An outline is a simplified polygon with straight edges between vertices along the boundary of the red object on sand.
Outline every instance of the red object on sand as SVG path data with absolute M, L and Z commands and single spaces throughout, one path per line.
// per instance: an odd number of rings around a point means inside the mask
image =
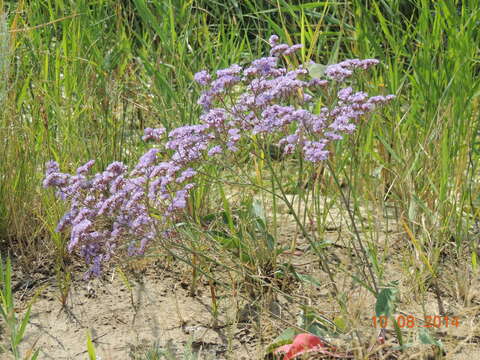
M 293 359 L 298 356 L 310 352 L 314 352 L 325 348 L 325 344 L 321 340 L 320 338 L 311 334 L 303 333 L 296 336 L 292 344 L 284 345 L 275 350 L 275 354 L 281 353 L 285 353 L 283 360 L 289 360 Z

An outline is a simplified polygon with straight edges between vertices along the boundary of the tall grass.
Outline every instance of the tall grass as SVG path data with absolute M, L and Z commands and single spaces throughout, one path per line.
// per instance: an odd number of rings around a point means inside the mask
M 10 50 L 2 53 L 2 75 L 8 80 L 1 83 L 6 92 L 0 129 L 3 156 L 0 161 L 0 172 L 3 176 L 0 188 L 1 237 L 17 255 L 26 255 L 28 261 L 38 247 L 50 244 L 41 239 L 54 238 L 57 251 L 62 251 L 64 243 L 54 231 L 56 220 L 62 210 L 52 197 L 44 196 L 39 186 L 45 161 L 54 158 L 65 167 L 72 169 L 87 158 L 95 158 L 98 170 L 113 160 L 129 161 L 144 150 L 140 137 L 144 127 L 162 123 L 168 128 L 195 121 L 195 95 L 192 85 L 192 73 L 204 67 L 217 67 L 240 60 L 249 45 L 243 35 L 221 23 L 210 25 L 207 21 L 207 14 L 190 4 L 157 1 L 152 4 L 138 0 L 127 4 L 111 1 L 99 1 L 93 5 L 86 1 L 66 3 L 59 1 L 10 3 L 8 21 L 9 33 L 3 30 L 2 47 Z M 7 70 L 7 61 L 11 61 L 10 77 Z
M 478 70 L 480 9 L 476 1 L 450 1 L 440 2 L 414 1 L 409 4 L 413 12 L 403 15 L 398 12 L 400 1 L 390 4 L 373 2 L 368 10 L 356 1 L 355 24 L 355 40 L 351 46 L 351 55 L 372 55 L 384 59 L 387 65 L 384 72 L 378 74 L 376 81 L 384 83 L 387 90 L 399 94 L 399 100 L 391 115 L 375 121 L 366 136 L 373 136 L 377 141 L 373 147 L 364 139 L 360 152 L 371 153 L 370 163 L 382 169 L 382 181 L 386 190 L 385 197 L 399 209 L 399 220 L 412 244 L 413 252 L 422 263 L 412 264 L 432 279 L 434 287 L 438 287 L 437 279 L 442 277 L 442 265 L 447 258 L 468 259 L 476 256 L 477 248 L 472 237 L 472 224 L 477 221 L 478 211 L 475 204 L 477 181 L 478 152 L 476 146 L 478 131 L 478 110 L 480 85 Z M 362 163 L 357 176 L 363 179 L 366 174 Z

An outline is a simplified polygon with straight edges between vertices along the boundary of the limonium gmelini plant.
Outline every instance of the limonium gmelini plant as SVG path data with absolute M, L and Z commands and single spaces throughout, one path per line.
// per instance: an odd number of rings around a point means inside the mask
M 309 162 L 318 163 L 329 157 L 328 144 L 354 131 L 359 120 L 377 107 L 392 100 L 394 95 L 369 97 L 366 92 L 356 92 L 347 84 L 356 71 L 365 70 L 379 63 L 376 59 L 348 60 L 326 67 L 322 78 L 312 78 L 305 67 L 290 68 L 285 66 L 287 58 L 292 56 L 302 45 L 278 44 L 279 38 L 273 34 L 269 40 L 271 47 L 269 56 L 255 60 L 248 66 L 233 65 L 214 74 L 204 71 L 195 74 L 194 80 L 205 89 L 197 102 L 203 109 L 199 124 L 179 127 L 169 132 L 162 128 L 146 130 L 142 140 L 154 142 L 154 146 L 144 154 L 131 169 L 121 162 L 113 162 L 103 172 L 89 175 L 94 159 L 77 169 L 76 174 L 62 173 L 56 161 L 47 163 L 43 187 L 54 187 L 59 198 L 69 203 L 69 209 L 58 223 L 57 232 L 70 230 L 69 251 L 77 250 L 90 267 L 85 277 L 101 274 L 102 264 L 109 261 L 118 249 L 126 249 L 129 255 L 142 254 L 153 239 L 168 239 L 175 236 L 175 224 L 183 214 L 196 177 L 201 176 L 200 167 L 212 158 L 225 156 L 238 151 L 242 139 L 246 141 L 263 136 L 275 139 L 285 155 L 297 153 Z M 334 101 L 314 113 L 315 104 L 320 98 L 324 103 L 331 91 L 335 91 Z

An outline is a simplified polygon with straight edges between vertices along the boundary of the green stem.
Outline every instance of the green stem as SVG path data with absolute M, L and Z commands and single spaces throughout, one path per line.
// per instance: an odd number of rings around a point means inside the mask
M 359 258 L 364 258 L 364 265 L 366 264 L 371 280 L 371 284 L 377 296 L 378 294 L 378 288 L 374 274 L 369 260 L 368 255 L 361 239 L 355 220 L 354 215 L 350 208 L 349 203 L 341 187 L 340 183 L 336 174 L 329 160 L 327 160 L 327 165 L 330 171 L 339 190 L 342 199 L 347 210 L 347 212 L 351 221 L 355 236 L 356 237 L 360 250 L 360 252 L 355 246 L 353 247 Z M 366 281 L 368 281 L 368 277 L 363 266 L 362 271 Z

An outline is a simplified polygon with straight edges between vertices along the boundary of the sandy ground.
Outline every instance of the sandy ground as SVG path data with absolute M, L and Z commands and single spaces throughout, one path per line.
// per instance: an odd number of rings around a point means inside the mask
M 230 292 L 218 289 L 218 316 L 214 316 L 208 282 L 204 279 L 200 281 L 195 297 L 190 296 L 189 289 L 190 269 L 175 262 L 162 264 L 158 261 L 134 267 L 127 274 L 129 287 L 117 271 L 109 271 L 103 278 L 88 282 L 78 280 L 73 282 L 66 308 L 61 306 L 53 275 L 47 276 L 44 284 L 40 281 L 32 289 L 24 290 L 21 286 L 16 293 L 21 313 L 37 289 L 40 293 L 33 304 L 31 319 L 23 346 L 24 351 L 33 345 L 41 349 L 39 359 L 87 359 L 86 345 L 87 331 L 91 334 L 99 359 L 145 359 L 146 352 L 154 344 L 176 350 L 176 358 L 181 359 L 186 345 L 190 343 L 192 349 L 200 354 L 198 359 L 263 359 L 265 349 L 271 340 L 297 319 L 300 312 L 299 304 L 279 295 L 268 312 L 252 312 L 246 300 L 240 301 Z M 287 291 L 297 296 L 297 300 L 311 306 L 328 319 L 351 318 L 366 342 L 375 345 L 378 330 L 373 329 L 372 320 L 376 301 L 370 293 L 353 281 L 350 272 L 341 272 L 336 275 L 337 288 L 346 295 L 346 314 L 341 311 L 330 293 L 326 274 L 319 270 L 318 260 L 304 252 L 308 244 L 299 236 L 295 253 L 281 255 L 280 262 L 292 262 L 299 273 L 311 275 L 325 287 L 294 281 Z M 480 359 L 480 281 L 478 274 L 469 279 L 469 291 L 463 302 L 451 295 L 457 293 L 462 289 L 445 288 L 445 283 L 458 288 L 455 276 L 463 276 L 454 267 L 442 281 L 444 304 L 448 314 L 459 317 L 459 326 L 435 329 L 435 336 L 445 344 L 447 359 L 466 360 Z M 405 257 L 409 250 L 405 234 L 387 229 L 384 223 L 372 224 L 384 232 L 376 240 L 397 256 L 386 259 L 384 279 L 398 280 L 401 297 L 397 315 L 414 315 L 421 320 L 425 314 L 438 315 L 438 305 L 432 289 L 428 291 L 423 299 L 418 298 L 410 278 L 406 274 Z M 352 258 L 346 245 L 345 216 L 334 214 L 327 221 L 328 230 L 324 237 L 336 245 L 329 250 L 330 261 L 348 269 Z M 428 345 L 418 346 L 418 328 L 404 330 L 404 340 L 417 344 L 397 358 L 408 359 L 426 358 L 431 349 Z M 297 231 L 288 219 L 287 210 L 283 208 L 282 229 L 278 236 L 289 245 Z M 355 350 L 354 337 L 351 333 L 341 338 L 331 340 L 346 352 Z
M 234 352 L 236 359 L 250 359 L 257 358 L 255 346 L 248 329 L 237 322 L 234 312 L 229 311 L 228 299 L 220 302 L 219 316 L 215 319 L 211 312 L 211 302 L 208 288 L 200 284 L 196 297 L 190 296 L 187 285 L 178 280 L 181 275 L 171 270 L 160 274 L 144 276 L 141 282 L 130 280 L 131 292 L 118 275 L 108 280 L 74 284 L 75 289 L 71 292 L 67 307 L 63 309 L 57 298 L 59 293 L 52 288 L 46 288 L 33 306 L 30 325 L 27 332 L 24 350 L 35 343 L 41 350 L 39 359 L 87 359 L 86 347 L 87 331 L 91 334 L 99 359 L 123 359 L 138 358 L 155 344 L 176 350 L 178 357 L 183 352 L 185 344 L 191 342 L 193 350 L 200 351 L 202 359 L 224 359 Z

